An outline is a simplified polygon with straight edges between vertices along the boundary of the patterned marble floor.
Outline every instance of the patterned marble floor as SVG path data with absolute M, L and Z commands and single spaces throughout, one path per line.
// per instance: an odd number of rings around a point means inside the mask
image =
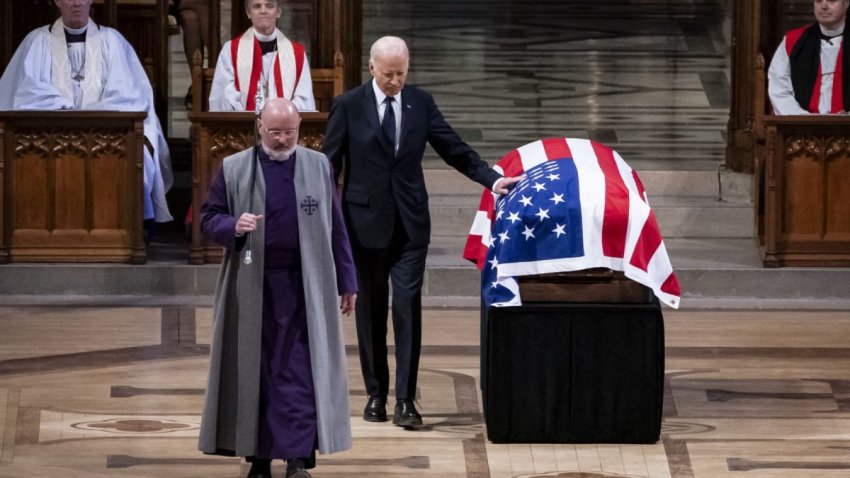
M 345 453 L 320 457 L 315 478 L 370 476 L 395 477 L 520 477 L 601 478 L 610 477 L 731 478 L 847 477 L 850 470 L 850 324 L 848 311 L 820 312 L 786 311 L 665 312 L 667 354 L 662 441 L 652 445 L 491 444 L 486 438 L 480 407 L 477 312 L 468 310 L 430 310 L 426 311 L 419 395 L 427 428 L 415 433 L 385 424 L 366 423 L 357 416 L 364 402 L 351 320 L 345 322 L 354 447 Z M 160 307 L 0 307 L 0 473 L 0 477 L 241 477 L 248 471 L 237 459 L 207 457 L 196 451 L 197 430 L 205 383 L 211 316 L 209 307 Z

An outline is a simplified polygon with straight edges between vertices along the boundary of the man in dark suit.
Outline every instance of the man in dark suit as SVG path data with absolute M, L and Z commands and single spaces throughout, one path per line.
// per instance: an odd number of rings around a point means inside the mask
M 369 398 L 364 411 L 364 420 L 378 422 L 387 420 L 386 405 L 389 383 L 386 338 L 387 330 L 388 280 L 392 280 L 392 315 L 396 349 L 396 402 L 393 424 L 407 428 L 422 426 L 422 420 L 414 405 L 421 339 L 421 291 L 430 232 L 428 200 L 422 164 L 426 142 L 450 165 L 471 179 L 499 194 L 504 194 L 519 178 L 505 178 L 489 167 L 470 146 L 465 143 L 445 120 L 428 92 L 405 84 L 410 55 L 404 41 L 396 37 L 382 37 L 371 46 L 369 66 L 373 79 L 335 99 L 328 122 L 323 150 L 332 162 L 337 176 L 344 174 L 343 207 L 358 275 L 359 298 L 355 308 L 361 367 Z

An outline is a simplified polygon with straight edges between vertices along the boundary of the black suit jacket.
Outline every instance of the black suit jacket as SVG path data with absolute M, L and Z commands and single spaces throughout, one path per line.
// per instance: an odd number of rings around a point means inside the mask
M 445 162 L 474 181 L 489 189 L 500 175 L 489 167 L 470 146 L 466 144 L 446 121 L 429 93 L 412 86 L 405 86 L 402 91 L 401 120 L 398 152 L 394 154 L 393 145 L 381 129 L 373 87 L 370 81 L 334 99 L 326 129 L 324 152 L 332 162 L 337 179 L 344 170 L 344 181 L 342 202 L 350 237 L 354 245 L 366 248 L 385 248 L 389 246 L 397 211 L 411 243 L 418 246 L 428 245 L 430 238 L 430 218 L 422 162 L 425 147 L 428 142 Z

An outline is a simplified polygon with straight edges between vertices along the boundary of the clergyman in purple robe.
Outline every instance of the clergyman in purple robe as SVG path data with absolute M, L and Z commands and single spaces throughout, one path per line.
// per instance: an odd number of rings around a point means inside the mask
M 315 464 L 315 452 L 332 453 L 351 448 L 346 357 L 339 311 L 348 316 L 355 306 L 357 285 L 354 265 L 330 163 L 323 154 L 297 145 L 300 116 L 291 101 L 277 98 L 266 104 L 259 123 L 260 144 L 251 148 L 224 159 L 201 209 L 201 228 L 205 238 L 226 247 L 216 292 L 209 378 L 198 447 L 205 453 L 244 457 L 252 463 L 248 478 L 270 477 L 270 461 L 281 458 L 287 462 L 286 477 L 304 478 Z

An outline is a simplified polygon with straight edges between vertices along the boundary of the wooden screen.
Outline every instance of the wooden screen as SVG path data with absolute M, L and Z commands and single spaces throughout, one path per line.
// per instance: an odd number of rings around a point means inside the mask
M 145 255 L 142 237 L 143 179 L 143 113 L 103 112 L 31 112 L 0 112 L 0 199 L 2 203 L 0 219 L 0 262 L 119 262 L 144 263 Z
M 763 235 L 760 239 L 765 266 L 850 266 L 850 190 L 847 186 L 850 182 L 850 118 L 843 116 L 770 116 L 765 119 L 765 161 L 756 172 L 757 186 L 763 206 L 755 205 L 762 210 L 759 218 Z

